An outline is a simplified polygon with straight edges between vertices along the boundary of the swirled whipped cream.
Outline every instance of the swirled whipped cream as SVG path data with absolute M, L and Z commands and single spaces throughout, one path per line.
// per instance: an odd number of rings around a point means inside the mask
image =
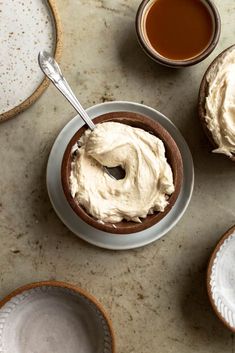
M 94 131 L 87 130 L 79 141 L 77 150 L 72 163 L 70 179 L 71 193 L 77 202 L 85 208 L 87 212 L 100 221 L 115 223 L 125 219 L 129 221 L 141 222 L 140 218 L 145 218 L 148 214 L 152 214 L 156 211 L 163 212 L 168 203 L 168 198 L 174 191 L 173 176 L 171 168 L 166 159 L 164 144 L 160 139 L 139 128 L 135 128 L 121 123 L 113 122 L 104 122 L 97 125 Z M 125 170 L 125 178 L 118 180 L 114 179 L 108 175 L 103 166 L 111 167 L 120 166 Z
M 218 148 L 217 148 L 212 152 L 225 154 L 231 157 L 235 154 L 235 48 L 230 51 L 219 59 L 214 67 L 208 74 L 206 78 L 209 85 L 209 91 L 206 100 L 206 115 L 205 119 L 208 127 Z

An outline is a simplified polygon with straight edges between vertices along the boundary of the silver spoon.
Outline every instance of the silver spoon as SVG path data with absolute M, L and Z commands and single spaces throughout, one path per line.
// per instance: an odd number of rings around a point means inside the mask
M 39 66 L 44 73 L 52 82 L 56 87 L 71 104 L 80 116 L 92 131 L 97 127 L 90 118 L 76 97 L 68 83 L 62 74 L 62 73 L 58 64 L 55 60 L 50 54 L 45 51 L 40 51 L 38 57 Z M 120 179 L 124 178 L 125 174 L 124 170 L 119 166 L 111 168 L 104 167 L 105 171 L 113 178 Z

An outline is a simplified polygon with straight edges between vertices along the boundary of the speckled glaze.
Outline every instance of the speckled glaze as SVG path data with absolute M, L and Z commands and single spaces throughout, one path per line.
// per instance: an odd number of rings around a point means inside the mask
M 45 172 L 49 154 L 55 139 L 64 126 L 71 121 L 70 127 L 61 134 L 51 159 L 53 167 L 60 177 L 60 166 L 64 147 L 76 131 L 75 126 L 80 127 L 78 118 L 72 123 L 71 119 L 76 115 L 71 107 L 51 85 L 38 101 L 17 118 L 0 125 L 0 184 L 0 298 L 4 297 L 15 288 L 27 283 L 48 278 L 74 283 L 94 294 L 103 304 L 111 316 L 114 326 L 118 353 L 231 353 L 235 348 L 234 336 L 216 317 L 209 305 L 205 285 L 206 262 L 212 249 L 220 236 L 235 220 L 235 194 L 234 190 L 235 170 L 230 160 L 220 155 L 211 156 L 197 116 L 196 105 L 198 90 L 203 73 L 217 54 L 234 43 L 235 33 L 235 19 L 234 0 L 214 0 L 221 16 L 223 28 L 218 46 L 210 57 L 193 67 L 182 70 L 171 70 L 150 60 L 142 51 L 137 42 L 134 26 L 135 16 L 140 0 L 56 0 L 63 25 L 64 46 L 61 65 L 65 75 L 84 107 L 89 107 L 106 100 L 127 100 L 142 103 L 164 113 L 179 130 L 186 140 L 193 156 L 196 174 L 194 193 L 188 208 L 183 201 L 190 191 L 178 198 L 179 204 L 177 208 L 173 208 L 165 218 L 145 234 L 141 243 L 139 234 L 117 236 L 126 246 L 137 242 L 142 248 L 124 251 L 103 250 L 84 241 L 86 228 L 95 243 L 101 240 L 99 231 L 84 225 L 79 221 L 76 237 L 62 222 L 54 211 L 47 194 Z M 184 144 L 173 125 L 159 116 L 158 121 L 171 132 L 186 160 L 184 167 L 186 178 L 190 177 L 190 163 L 184 152 Z M 143 247 L 144 243 L 150 243 L 150 237 L 162 235 L 163 224 L 167 232 L 161 239 Z M 62 194 L 61 184 L 52 173 L 51 185 Z M 58 197 L 59 207 L 70 215 L 63 199 Z M 172 228 L 169 221 L 177 216 L 178 221 Z M 183 206 L 186 212 L 179 217 L 178 209 Z M 189 191 L 190 180 L 185 183 Z M 142 109 L 141 114 L 147 114 L 147 110 Z M 99 114 L 107 112 L 99 108 Z M 119 108 L 125 110 L 127 106 Z
M 5 120 L 15 115 L 25 109 L 36 100 L 47 86 L 48 83 L 40 69 L 37 60 L 38 52 L 43 49 L 48 51 L 58 58 L 61 47 L 61 34 L 60 23 L 55 5 L 54 0 L 43 1 L 39 0 L 32 1 L 28 0 L 23 1 L 17 0 L 9 0 L 0 3 L 0 26 L 1 30 L 0 43 L 1 56 L 0 73 L 0 88 L 1 92 L 0 99 L 0 121 Z

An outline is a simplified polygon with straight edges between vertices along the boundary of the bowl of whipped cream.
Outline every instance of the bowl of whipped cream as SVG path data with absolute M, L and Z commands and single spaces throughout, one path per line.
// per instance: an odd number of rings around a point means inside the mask
M 128 234 L 145 230 L 158 222 L 168 213 L 175 203 L 180 192 L 183 176 L 183 168 L 181 155 L 175 142 L 169 133 L 157 122 L 146 116 L 131 112 L 112 112 L 97 117 L 93 120 L 97 127 L 92 131 L 84 126 L 77 131 L 68 144 L 63 157 L 61 169 L 61 177 L 64 193 L 68 202 L 78 217 L 93 227 L 106 232 L 121 234 Z M 112 168 L 119 166 L 124 170 L 123 178 L 118 180 L 110 176 L 104 167 Z
M 235 161 L 235 44 L 225 50 L 216 57 L 207 70 L 202 80 L 199 93 L 199 116 L 206 134 L 213 147 L 212 152 L 226 155 L 233 161 Z

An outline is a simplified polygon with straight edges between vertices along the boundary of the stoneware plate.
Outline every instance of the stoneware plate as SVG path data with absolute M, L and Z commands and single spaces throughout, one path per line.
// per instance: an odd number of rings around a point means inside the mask
M 73 135 L 84 124 L 78 115 L 70 121 L 62 130 L 56 140 L 53 146 L 49 157 L 47 169 L 47 186 L 50 199 L 56 213 L 67 227 L 74 233 L 84 240 L 94 245 L 104 248 L 116 250 L 122 250 L 140 247 L 148 244 L 160 238 L 176 225 L 184 213 L 190 201 L 193 189 L 194 181 L 194 174 L 193 163 L 190 151 L 184 139 L 179 131 L 168 118 L 152 108 L 137 103 L 116 101 L 99 104 L 86 110 L 90 117 L 94 118 L 103 114 L 114 112 L 128 111 L 145 115 L 159 122 L 171 135 L 175 141 L 181 153 L 183 164 L 183 181 L 180 193 L 174 206 L 170 211 L 163 219 L 153 226 L 145 230 L 123 236 L 118 235 L 101 231 L 90 226 L 79 218 L 71 208 L 63 192 L 61 181 L 61 165 L 63 156 L 66 148 Z
M 110 322 L 100 304 L 89 294 L 79 288 L 69 284 L 61 282 L 41 282 L 24 286 L 15 291 L 0 302 L 0 353 L 99 353 L 115 353 L 113 330 Z
M 235 333 L 235 226 L 232 226 L 223 236 L 217 245 L 210 259 L 208 267 L 207 278 L 207 287 L 210 300 L 213 308 L 215 312 L 222 322 L 231 330 Z
M 0 2 L 0 27 L 1 31 L 0 42 L 1 61 L 0 66 L 0 122 L 14 116 L 28 107 L 39 97 L 48 85 L 48 80 L 44 79 L 44 75 L 39 68 L 37 58 L 40 50 L 46 50 L 52 54 L 58 59 L 61 48 L 61 32 L 60 23 L 55 5 L 54 0 L 23 0 L 6 0 Z

